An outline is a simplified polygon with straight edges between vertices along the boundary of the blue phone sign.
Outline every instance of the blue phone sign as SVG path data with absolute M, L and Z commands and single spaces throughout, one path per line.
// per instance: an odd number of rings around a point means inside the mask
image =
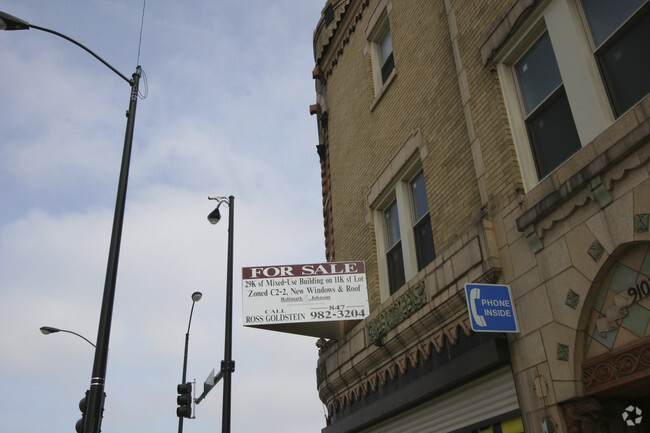
M 476 332 L 519 332 L 519 329 L 511 291 L 509 286 L 505 285 L 481 284 L 475 284 L 469 283 L 465 285 L 465 291 L 472 329 Z

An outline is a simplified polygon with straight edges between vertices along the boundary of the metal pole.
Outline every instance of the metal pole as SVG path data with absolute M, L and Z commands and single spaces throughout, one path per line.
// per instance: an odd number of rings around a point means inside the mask
M 88 399 L 88 407 L 84 427 L 84 433 L 100 433 L 101 427 L 104 399 L 104 392 L 108 352 L 117 273 L 126 197 L 129 168 L 139 87 L 139 81 L 143 70 L 138 66 L 132 77 L 129 108 L 127 112 L 127 122 L 122 160 L 115 209 L 103 296 L 93 368 Z
M 235 365 L 232 359 L 232 316 L 233 290 L 232 286 L 233 270 L 233 246 L 234 224 L 234 196 L 230 196 L 228 201 L 229 207 L 228 249 L 227 268 L 226 307 L 225 342 L 224 355 L 224 359 L 222 367 L 224 374 L 223 378 L 224 382 L 223 393 L 222 426 L 222 433 L 230 433 L 231 415 L 231 376 L 235 369 Z
M 189 336 L 190 328 L 195 301 L 193 300 L 189 319 L 187 332 L 185 337 L 184 356 L 182 375 L 182 379 L 181 384 L 185 384 L 186 380 L 187 365 L 188 355 L 188 350 Z M 184 417 L 180 416 L 179 419 L 178 429 L 178 433 L 182 433 L 183 429 L 183 421 Z

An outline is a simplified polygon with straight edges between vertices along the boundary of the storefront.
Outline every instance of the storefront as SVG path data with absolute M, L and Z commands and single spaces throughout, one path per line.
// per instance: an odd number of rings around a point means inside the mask
M 523 433 L 523 427 L 519 413 L 519 406 L 510 365 L 488 374 L 418 406 L 390 419 L 363 431 L 363 433 L 391 433 L 395 432 L 406 433 L 424 432 L 431 433 L 471 432 L 478 431 L 489 433 Z

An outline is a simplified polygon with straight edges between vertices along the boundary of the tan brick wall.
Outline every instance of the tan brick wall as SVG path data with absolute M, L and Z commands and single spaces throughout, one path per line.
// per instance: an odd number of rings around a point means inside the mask
M 436 250 L 443 251 L 480 219 L 480 205 L 474 167 L 449 36 L 449 27 L 443 2 L 394 2 L 389 16 L 397 75 L 373 107 L 374 93 L 369 53 L 363 54 L 367 44 L 364 33 L 377 2 L 371 2 L 332 70 L 323 95 L 327 102 L 329 118 L 329 140 L 334 230 L 337 260 L 366 260 L 372 305 L 379 303 L 377 269 L 373 227 L 366 201 L 368 188 L 386 167 L 412 130 L 420 129 L 428 156 L 423 162 Z M 494 122 L 486 118 L 485 123 Z
M 489 202 L 490 211 L 504 207 L 511 201 L 517 199 L 517 191 L 522 188 L 521 177 L 514 147 L 510 136 L 509 127 L 497 74 L 492 65 L 484 66 L 481 60 L 479 48 L 485 41 L 494 27 L 494 23 L 498 22 L 511 6 L 511 0 L 500 0 L 473 2 L 458 0 L 450 0 L 449 5 L 456 20 L 458 34 L 457 38 L 461 62 L 467 79 L 469 96 L 468 105 L 471 112 L 472 129 L 480 143 L 485 165 L 485 179 Z

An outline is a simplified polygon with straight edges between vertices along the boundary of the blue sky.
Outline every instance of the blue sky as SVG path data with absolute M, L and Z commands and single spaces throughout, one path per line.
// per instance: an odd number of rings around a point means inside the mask
M 312 38 L 324 0 L 240 0 L 235 2 L 148 0 L 139 48 L 143 4 L 142 0 L 0 0 L 0 10 L 39 26 L 59 31 L 89 47 L 129 78 L 139 61 L 145 74 L 140 87 L 145 96 L 138 104 L 106 381 L 107 397 L 102 432 L 177 431 L 175 386 L 180 382 L 184 340 L 193 291 L 202 291 L 204 296 L 195 306 L 190 335 L 188 377 L 201 384 L 223 357 L 227 217 L 214 227 L 205 218 L 214 207 L 208 195 L 235 195 L 235 272 L 232 431 L 294 433 L 318 432 L 325 425 L 323 408 L 316 391 L 316 338 L 245 328 L 241 324 L 241 267 L 249 266 L 324 262 L 324 251 L 316 122 L 308 107 L 315 102 Z M 80 415 L 77 404 L 90 382 L 94 350 L 85 342 L 69 334 L 41 335 L 39 327 L 46 325 L 72 330 L 92 340 L 96 338 L 129 97 L 130 86 L 82 49 L 56 36 L 33 29 L 0 33 L 0 291 L 0 371 L 0 433 L 71 431 Z M 219 384 L 197 408 L 197 419 L 185 421 L 185 432 L 220 432 L 222 389 Z

